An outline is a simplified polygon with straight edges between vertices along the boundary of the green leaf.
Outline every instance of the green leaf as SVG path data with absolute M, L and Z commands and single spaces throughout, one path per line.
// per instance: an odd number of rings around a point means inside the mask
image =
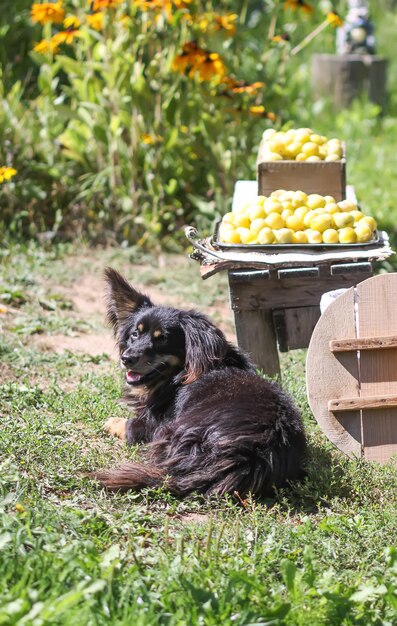
M 287 588 L 289 592 L 294 592 L 295 588 L 295 582 L 297 571 L 296 565 L 288 559 L 284 559 L 281 563 L 281 570 L 282 576 Z
M 96 140 L 101 142 L 102 143 L 107 145 L 108 143 L 108 139 L 107 134 L 104 128 L 98 125 L 95 125 L 93 129 L 93 134 Z
M 81 78 L 84 78 L 86 71 L 85 64 L 72 58 L 68 56 L 62 55 L 57 55 L 57 62 L 64 72 L 72 76 L 77 76 Z

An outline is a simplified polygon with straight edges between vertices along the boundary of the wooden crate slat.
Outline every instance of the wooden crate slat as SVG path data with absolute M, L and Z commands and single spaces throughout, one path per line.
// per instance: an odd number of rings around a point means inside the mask
M 334 340 L 330 341 L 330 348 L 331 352 L 345 352 L 363 350 L 392 349 L 397 347 L 397 335 L 392 336 L 382 337 L 372 337 L 352 339 Z
M 357 339 L 390 336 L 397 335 L 397 273 L 380 275 L 367 280 L 356 287 L 356 295 L 358 308 L 357 323 Z M 363 350 L 360 354 L 360 395 L 362 399 L 375 397 L 388 396 L 395 394 L 397 389 L 397 350 Z M 386 462 L 392 454 L 397 453 L 397 421 L 395 408 L 380 411 L 375 408 L 364 411 L 362 415 L 362 428 L 363 450 L 365 459 Z
M 292 303 L 295 307 L 314 306 L 319 306 L 321 298 L 325 292 L 343 288 L 348 288 L 364 279 L 362 274 L 353 274 L 334 276 L 320 272 L 320 278 L 308 277 L 286 278 L 282 280 L 271 277 L 265 286 L 259 281 L 248 279 L 234 288 L 235 280 L 229 275 L 231 305 L 233 310 L 250 310 L 267 309 L 290 308 Z
M 384 409 L 397 407 L 397 395 L 392 395 L 388 396 L 373 396 L 344 398 L 340 398 L 336 400 L 330 400 L 328 404 L 328 410 L 332 412 L 342 412 L 354 410 Z M 397 412 L 396 417 L 397 419 Z

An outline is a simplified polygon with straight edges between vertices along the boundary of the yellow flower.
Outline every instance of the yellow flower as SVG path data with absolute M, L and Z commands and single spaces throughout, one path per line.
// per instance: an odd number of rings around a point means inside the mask
M 284 4 L 284 8 L 286 9 L 297 10 L 301 9 L 303 11 L 309 14 L 313 13 L 313 8 L 309 3 L 304 0 L 285 0 Z
M 259 115 L 263 116 L 265 112 L 265 107 L 262 105 L 254 105 L 249 107 L 249 112 L 255 115 Z
M 343 21 L 338 14 L 334 11 L 333 11 L 329 13 L 328 13 L 326 18 L 329 23 L 333 26 L 336 27 L 340 27 L 343 25 Z
M 69 29 L 71 30 L 61 31 L 53 35 L 51 39 L 55 46 L 57 46 L 61 44 L 71 44 L 76 36 L 78 36 L 80 30 L 76 29 Z
M 3 166 L 1 167 L 0 168 L 0 183 L 2 183 L 9 180 L 14 176 L 17 174 L 17 170 L 12 167 Z
M 62 0 L 58 0 L 56 3 L 50 2 L 36 3 L 32 5 L 31 10 L 31 17 L 32 21 L 38 23 L 42 24 L 51 23 L 62 23 L 65 16 L 65 12 L 62 6 Z
M 249 107 L 248 112 L 254 115 L 255 115 L 268 119 L 274 122 L 276 119 L 276 115 L 272 112 L 267 112 L 264 106 L 262 105 L 256 105 Z
M 156 11 L 164 11 L 167 15 L 171 15 L 172 4 L 171 0 L 135 0 L 134 4 L 143 11 L 151 10 Z
M 70 16 L 66 18 L 65 17 L 63 24 L 66 29 L 78 29 L 81 25 L 81 21 L 76 17 L 78 16 Z
M 209 81 L 215 78 L 221 79 L 225 74 L 225 67 L 218 53 L 207 53 L 206 57 L 198 64 L 197 68 L 195 68 L 198 72 L 200 80 Z
M 234 35 L 237 29 L 236 25 L 236 21 L 239 15 L 232 13 L 231 14 L 215 16 L 215 30 L 221 30 L 226 31 L 229 36 Z
M 92 8 L 94 12 L 98 11 L 102 11 L 107 9 L 110 8 L 116 8 L 117 5 L 122 3 L 124 1 L 122 0 L 93 0 L 92 7 Z
M 146 145 L 153 145 L 159 142 L 163 141 L 163 137 L 159 135 L 152 135 L 147 133 L 143 133 L 142 132 L 141 137 L 142 142 Z
M 15 510 L 19 513 L 24 513 L 26 510 L 18 501 L 15 506 Z
M 43 40 L 35 45 L 33 49 L 36 52 L 40 54 L 45 54 L 49 53 L 53 54 L 57 53 L 59 48 L 58 47 L 57 43 L 52 40 L 52 38 L 49 40 Z
M 191 0 L 172 0 L 173 3 L 177 9 L 188 8 L 185 6 L 189 4 L 193 1 Z
M 209 22 L 209 18 L 204 14 L 198 18 L 192 18 L 192 23 L 195 23 L 199 29 L 203 32 L 206 32 L 209 28 L 210 24 Z
M 93 29 L 98 31 L 103 29 L 104 25 L 104 14 L 101 12 L 97 12 L 92 14 L 88 14 L 86 17 L 88 25 Z
M 281 34 L 273 36 L 272 39 L 273 42 L 280 43 L 286 43 L 290 41 L 290 35 L 287 33 L 281 33 Z

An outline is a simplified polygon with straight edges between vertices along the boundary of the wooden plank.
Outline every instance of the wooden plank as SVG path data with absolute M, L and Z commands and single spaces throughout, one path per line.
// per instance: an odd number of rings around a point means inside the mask
M 325 292 L 343 288 L 348 288 L 362 281 L 366 277 L 361 274 L 352 274 L 337 276 L 331 276 L 325 272 L 328 268 L 324 268 L 324 272 L 318 279 L 310 277 L 290 278 L 280 280 L 272 275 L 266 282 L 249 280 L 234 287 L 235 283 L 230 279 L 231 292 L 230 293 L 232 310 L 245 310 L 274 309 L 311 306 L 319 306 L 321 297 Z
M 272 312 L 263 310 L 257 311 L 245 311 L 234 311 L 237 341 L 239 346 L 249 354 L 254 364 L 266 374 L 272 377 L 276 376 L 280 376 L 280 366 L 275 332 L 273 322 Z
M 332 340 L 330 343 L 330 348 L 331 352 L 345 352 L 363 350 L 388 349 L 392 349 L 397 347 L 397 336 L 391 336 L 389 337 L 373 337 L 354 339 Z
M 266 280 L 270 278 L 270 270 L 240 270 L 238 271 L 232 271 L 228 274 L 234 282 L 245 282 L 251 280 Z
M 320 309 L 318 305 L 313 307 L 302 307 L 274 310 L 273 314 L 277 338 L 280 352 L 285 352 L 296 349 L 307 348 L 309 344 L 314 329 L 320 317 Z
M 296 267 L 294 268 L 287 268 L 278 270 L 278 278 L 283 280 L 289 278 L 304 278 L 308 277 L 315 278 L 319 277 L 320 272 L 319 271 L 319 267 Z
M 356 410 L 346 412 L 342 415 L 333 413 L 328 410 L 328 402 L 343 397 L 353 397 L 358 396 L 359 376 L 357 359 L 355 353 L 343 353 L 336 355 L 329 351 L 329 344 L 331 340 L 355 336 L 354 295 L 354 289 L 350 288 L 340 296 L 325 310 L 313 332 L 307 355 L 306 374 L 307 388 L 309 403 L 313 413 L 321 428 L 328 438 L 341 450 L 349 456 L 361 456 L 361 431 L 360 412 Z
M 366 274 L 371 277 L 373 272 L 371 263 L 367 262 L 361 263 L 356 262 L 354 263 L 343 263 L 331 265 L 330 270 L 331 275 L 334 275 L 350 273 L 356 273 L 354 274 L 361 273 Z
M 388 408 L 397 407 L 397 395 L 391 395 L 389 396 L 373 396 L 346 398 L 341 398 L 337 400 L 329 400 L 328 407 L 329 411 L 334 412 L 342 412 L 355 410 L 383 409 Z
M 366 338 L 381 337 L 397 335 L 397 273 L 379 275 L 365 281 L 356 287 L 356 294 L 358 310 L 357 321 L 357 338 Z M 397 350 L 365 350 L 360 353 L 360 394 L 362 398 L 388 396 L 396 394 L 397 388 Z M 392 408 L 381 411 L 377 409 L 365 411 L 362 416 L 362 436 L 364 455 L 366 459 L 386 462 L 392 455 L 397 453 L 397 409 Z

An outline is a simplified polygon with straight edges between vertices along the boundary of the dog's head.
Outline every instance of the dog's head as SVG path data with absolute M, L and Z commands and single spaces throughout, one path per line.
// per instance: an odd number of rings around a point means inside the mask
M 194 311 L 183 311 L 167 307 L 154 305 L 149 298 L 135 289 L 115 270 L 108 268 L 105 273 L 108 289 L 108 318 L 118 342 L 121 366 L 126 370 L 126 382 L 132 386 L 144 385 L 150 388 L 156 386 L 159 381 L 169 379 L 181 373 L 180 380 L 186 384 L 194 381 L 202 374 L 220 365 L 231 348 L 222 332 L 218 329 L 203 315 Z

